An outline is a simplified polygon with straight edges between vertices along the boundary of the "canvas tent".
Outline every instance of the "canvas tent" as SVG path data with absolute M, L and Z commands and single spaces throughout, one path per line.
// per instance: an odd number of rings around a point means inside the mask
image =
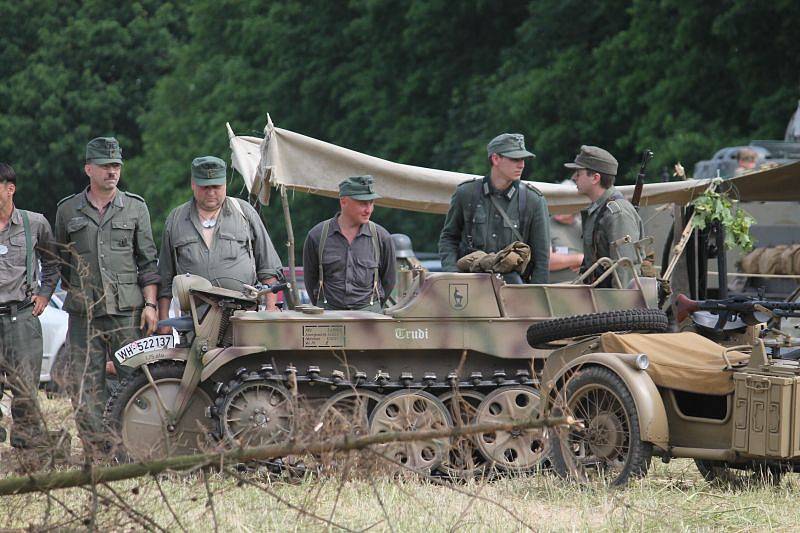
M 237 136 L 228 125 L 233 167 L 243 176 L 249 191 L 265 204 L 269 201 L 270 187 L 279 187 L 332 197 L 338 196 L 338 183 L 347 176 L 367 174 L 375 175 L 377 192 L 384 197 L 375 204 L 387 207 L 431 213 L 446 214 L 451 196 L 458 183 L 478 177 L 474 175 L 401 164 L 374 157 L 274 126 L 268 115 L 263 139 L 249 136 Z M 738 197 L 744 201 L 800 201 L 800 162 L 732 178 L 728 182 L 736 188 Z M 649 183 L 645 185 L 641 202 L 642 206 L 669 203 L 685 204 L 708 188 L 710 180 L 689 180 L 669 183 Z M 589 203 L 573 187 L 543 182 L 532 182 L 546 196 L 550 212 L 554 214 L 576 212 Z M 634 186 L 620 186 L 619 190 L 627 197 L 632 196 Z

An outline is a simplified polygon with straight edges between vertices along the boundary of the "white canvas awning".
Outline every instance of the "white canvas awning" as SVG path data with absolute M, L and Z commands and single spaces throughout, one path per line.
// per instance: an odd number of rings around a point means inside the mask
M 375 177 L 376 190 L 383 198 L 376 201 L 376 205 L 407 210 L 443 214 L 447 212 L 451 195 L 459 183 L 479 176 L 396 163 L 361 153 L 287 130 L 275 127 L 268 115 L 264 139 L 247 136 L 236 136 L 228 124 L 233 167 L 243 176 L 249 191 L 265 204 L 269 201 L 270 187 L 284 186 L 291 189 L 331 197 L 338 197 L 338 183 L 348 176 L 370 174 Z M 726 180 L 736 188 L 738 197 L 744 201 L 800 201 L 800 162 Z M 710 180 L 689 180 L 679 182 L 649 183 L 644 186 L 641 202 L 642 206 L 669 203 L 685 204 L 708 188 Z M 576 212 L 588 204 L 587 199 L 579 194 L 574 187 L 544 182 L 531 182 L 546 196 L 550 212 L 554 214 Z M 633 194 L 633 185 L 617 187 L 628 198 Z

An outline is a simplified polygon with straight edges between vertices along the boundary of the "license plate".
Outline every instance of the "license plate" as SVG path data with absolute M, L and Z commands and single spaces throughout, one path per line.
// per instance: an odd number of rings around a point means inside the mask
M 139 354 L 156 350 L 167 348 L 172 348 L 174 345 L 174 337 L 171 335 L 156 335 L 134 341 L 117 350 L 114 355 L 117 360 L 121 363 L 126 360 Z

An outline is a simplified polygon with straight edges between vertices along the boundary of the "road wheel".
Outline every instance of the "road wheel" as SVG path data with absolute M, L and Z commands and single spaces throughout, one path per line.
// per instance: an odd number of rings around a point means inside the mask
M 418 431 L 439 430 L 452 427 L 452 419 L 444 404 L 436 397 L 425 391 L 401 390 L 388 395 L 376 406 L 371 415 L 369 428 L 370 434 Z M 450 439 L 445 437 L 424 441 L 394 442 L 377 446 L 376 451 L 398 465 L 419 473 L 427 474 L 447 460 L 450 446 Z
M 695 459 L 695 463 L 703 478 L 710 483 L 735 489 L 768 485 L 778 486 L 785 471 L 779 464 L 760 462 L 750 462 L 742 464 L 731 465 L 722 461 L 716 461 Z
M 643 332 L 668 332 L 669 325 L 668 318 L 665 313 L 658 309 L 638 308 L 632 309 L 619 310 L 557 318 L 533 324 L 527 329 L 527 342 L 534 349 L 553 341 L 582 336 L 599 334 L 607 332 L 634 331 Z
M 578 425 L 555 432 L 552 445 L 552 461 L 554 470 L 562 477 L 576 479 L 581 482 L 597 479 L 614 486 L 623 486 L 632 477 L 641 477 L 646 474 L 652 454 L 652 445 L 641 440 L 638 416 L 633 398 L 625 384 L 614 372 L 602 367 L 590 367 L 575 373 L 566 385 L 566 404 L 564 411 L 576 419 Z
M 446 475 L 455 479 L 472 479 L 483 475 L 487 466 L 485 460 L 477 448 L 476 434 L 453 438 L 447 461 L 442 465 L 441 469 Z M 447 408 L 456 427 L 467 426 L 476 423 L 477 409 L 485 399 L 485 395 L 473 390 L 457 390 L 443 394 L 440 399 Z
M 141 368 L 137 369 L 128 380 L 123 381 L 110 398 L 105 411 L 105 423 L 117 440 L 117 456 L 120 461 L 141 461 L 200 452 L 207 442 L 210 429 L 210 421 L 206 416 L 206 411 L 212 404 L 209 394 L 200 387 L 196 389 L 182 418 L 174 427 L 170 426 L 165 418 L 164 408 L 172 409 L 176 403 L 185 364 L 171 361 L 150 365 L 149 369 L 153 380 L 152 385 Z

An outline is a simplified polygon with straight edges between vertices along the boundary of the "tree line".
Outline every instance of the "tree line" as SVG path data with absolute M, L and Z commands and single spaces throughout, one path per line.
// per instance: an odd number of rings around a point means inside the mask
M 229 159 L 226 120 L 238 134 L 260 134 L 269 111 L 276 125 L 369 154 L 409 164 L 473 173 L 486 172 L 485 144 L 502 131 L 522 132 L 537 157 L 529 168 L 531 180 L 559 181 L 569 176 L 561 164 L 573 158 L 582 143 L 607 147 L 620 161 L 620 182 L 631 182 L 640 150 L 648 146 L 656 152 L 650 178 L 656 180 L 678 159 L 688 167 L 723 146 L 747 142 L 750 138 L 780 138 L 800 95 L 800 3 L 787 0 L 663 0 L 597 1 L 558 0 L 449 2 L 442 0 L 318 0 L 271 2 L 252 0 L 201 0 L 186 2 L 84 0 L 0 0 L 0 17 L 6 30 L 0 46 L 0 160 L 12 163 L 20 177 L 16 204 L 53 217 L 57 200 L 86 186 L 82 169 L 85 143 L 94 136 L 116 134 L 124 149 L 123 187 L 147 198 L 157 239 L 168 210 L 189 198 L 189 165 L 194 156 L 212 154 Z M 411 234 L 418 250 L 434 251 L 443 217 L 378 210 L 375 219 L 391 230 Z M 335 202 L 298 193 L 291 197 L 296 236 L 301 240 L 322 213 L 335 212 Z M 265 222 L 278 247 L 286 237 L 278 205 L 263 208 Z M 237 178 L 229 185 L 229 194 L 239 194 L 243 182 Z

